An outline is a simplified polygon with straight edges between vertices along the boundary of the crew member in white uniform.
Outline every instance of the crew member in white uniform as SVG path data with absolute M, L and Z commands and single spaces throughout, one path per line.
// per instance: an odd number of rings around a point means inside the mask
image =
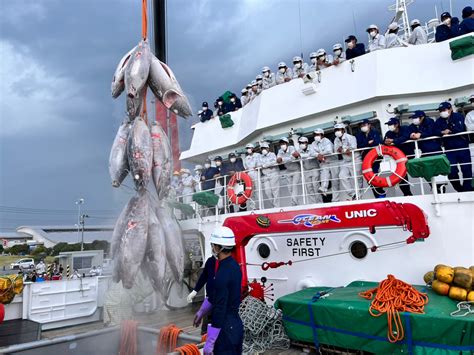
M 334 149 L 336 153 L 342 154 L 343 159 L 339 173 L 340 182 L 343 193 L 347 194 L 349 200 L 354 199 L 355 197 L 354 174 L 358 176 L 357 180 L 359 189 L 359 191 L 362 187 L 361 159 L 360 152 L 354 152 L 355 172 L 354 171 L 352 160 L 352 151 L 357 149 L 357 142 L 356 138 L 345 131 L 345 126 L 343 123 L 339 123 L 334 126 L 336 137 L 334 141 Z
M 310 58 L 311 64 L 308 70 L 308 72 L 313 72 L 317 71 L 317 52 L 313 52 L 311 53 L 310 54 Z
M 371 52 L 382 49 L 385 49 L 386 45 L 385 44 L 385 37 L 379 33 L 379 29 L 376 25 L 372 24 L 367 28 L 366 32 L 368 32 L 370 38 L 368 44 L 368 48 L 369 52 Z
M 466 114 L 465 120 L 466 130 L 469 131 L 474 131 L 474 109 L 473 109 Z M 472 106 L 474 103 L 474 94 L 472 94 L 469 100 Z
M 271 72 L 271 69 L 267 66 L 266 66 L 262 68 L 263 82 L 263 90 L 268 89 L 276 85 L 275 74 Z
M 301 180 L 301 174 L 300 165 L 297 159 L 299 158 L 299 154 L 294 147 L 289 145 L 289 138 L 283 137 L 280 141 L 280 148 L 277 155 L 277 163 L 284 164 L 286 170 L 283 176 L 286 181 L 291 199 L 291 203 L 295 206 L 299 204 L 298 197 L 298 186 Z
M 421 25 L 420 21 L 417 19 L 415 19 L 411 21 L 410 25 L 412 32 L 408 40 L 408 43 L 414 45 L 426 44 L 428 41 L 427 34 L 426 32 Z
M 246 88 L 245 88 L 241 90 L 241 98 L 240 98 L 242 106 L 243 108 L 249 101 L 249 96 L 248 92 Z
M 260 145 L 261 148 L 260 165 L 262 169 L 262 181 L 267 201 L 269 201 L 270 207 L 279 207 L 279 200 L 280 184 L 279 180 L 280 176 L 279 172 L 279 168 L 277 164 L 277 158 L 275 153 L 271 152 L 269 146 L 268 142 L 262 142 Z
M 260 154 L 255 151 L 255 147 L 252 143 L 246 144 L 246 155 L 243 160 L 243 164 L 245 169 L 252 180 L 253 185 L 253 189 L 251 199 L 247 203 L 249 209 L 254 210 L 258 205 L 259 197 L 258 192 L 262 190 L 262 186 L 260 181 L 259 174 L 260 172 L 258 168 L 260 167 Z
M 321 196 L 319 193 L 319 178 L 320 177 L 318 160 L 314 159 L 314 152 L 312 152 L 312 148 L 309 144 L 308 137 L 300 137 L 298 140 L 299 145 L 297 150 L 300 156 L 303 166 L 304 181 L 305 193 L 307 197 L 306 202 L 309 203 L 318 203 L 322 202 Z
M 311 146 L 314 157 L 319 161 L 320 171 L 320 186 L 319 190 L 323 195 L 327 195 L 329 191 L 329 182 L 331 182 L 332 198 L 332 202 L 339 201 L 339 162 L 337 157 L 334 153 L 334 145 L 328 138 L 324 137 L 324 130 L 320 128 L 314 129 L 314 140 Z
M 332 63 L 333 65 L 337 65 L 345 61 L 346 60 L 345 53 L 344 53 L 342 45 L 340 43 L 336 43 L 333 47 L 333 51 L 334 55 Z
M 201 190 L 201 180 L 203 168 L 203 166 L 199 164 L 195 166 L 194 170 L 194 174 L 193 178 L 195 183 L 194 185 L 194 189 L 196 192 L 200 192 Z
M 259 92 L 263 91 L 263 76 L 259 74 L 259 75 L 256 76 L 256 80 L 255 78 L 258 88 Z
M 293 69 L 293 78 L 303 78 L 308 72 L 308 68 L 309 68 L 307 63 L 303 62 L 302 58 L 296 55 L 293 59 L 294 68 Z
M 400 47 L 402 44 L 398 36 L 399 25 L 395 22 L 394 22 L 389 25 L 388 30 L 389 30 L 385 37 L 386 44 L 385 48 L 391 48 Z
M 194 185 L 195 183 L 194 178 L 190 173 L 189 169 L 182 169 L 181 172 L 181 181 L 183 188 L 182 192 L 183 196 L 183 203 L 188 204 L 192 203 L 192 195 L 194 192 Z
M 326 51 L 322 48 L 316 52 L 317 60 L 317 70 L 319 70 L 332 66 L 332 63 L 333 59 L 331 55 L 327 55 Z
M 278 72 L 276 75 L 276 84 L 281 84 L 285 83 L 289 81 L 293 78 L 293 74 L 291 68 L 288 68 L 285 62 L 280 62 L 278 65 Z

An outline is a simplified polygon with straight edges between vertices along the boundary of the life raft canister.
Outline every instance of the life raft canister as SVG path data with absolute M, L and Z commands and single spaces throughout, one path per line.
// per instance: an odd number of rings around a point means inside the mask
M 390 146 L 381 145 L 369 151 L 365 157 L 362 164 L 362 173 L 367 182 L 373 186 L 378 187 L 390 187 L 394 186 L 400 182 L 402 178 L 406 175 L 407 171 L 406 165 L 407 159 L 406 155 L 398 148 Z M 394 159 L 397 165 L 394 173 L 386 177 L 375 175 L 372 168 L 374 163 L 377 158 L 384 156 L 387 155 Z
M 250 177 L 247 173 L 243 172 L 236 172 L 232 177 L 229 182 L 227 186 L 227 192 L 229 200 L 234 204 L 238 204 L 239 205 L 243 204 L 251 197 L 253 188 L 252 185 L 252 181 Z M 243 181 L 245 188 L 243 192 L 236 194 L 234 187 L 239 181 Z

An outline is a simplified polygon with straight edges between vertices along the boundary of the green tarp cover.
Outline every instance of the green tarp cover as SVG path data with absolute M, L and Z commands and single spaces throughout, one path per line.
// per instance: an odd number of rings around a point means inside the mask
M 403 313 L 402 318 L 405 331 L 405 339 L 400 343 L 391 344 L 387 339 L 387 321 L 386 314 L 375 318 L 368 313 L 370 301 L 357 295 L 361 292 L 374 287 L 378 283 L 361 281 L 356 281 L 343 288 L 331 289 L 327 287 L 308 288 L 279 298 L 274 306 L 282 310 L 285 329 L 291 340 L 315 344 L 314 332 L 319 343 L 343 348 L 366 351 L 378 354 L 395 354 L 404 353 L 423 354 L 470 354 L 474 349 L 474 314 L 463 317 L 453 317 L 449 314 L 457 309 L 457 302 L 445 296 L 440 296 L 423 286 L 414 286 L 419 290 L 428 293 L 429 301 L 425 308 L 425 314 Z M 313 297 L 319 292 L 327 289 L 329 295 L 312 302 Z M 316 329 L 310 325 L 316 324 Z
M 178 209 L 186 216 L 192 216 L 195 212 L 192 206 L 190 206 L 190 205 L 178 202 L 168 202 L 168 205 L 173 208 Z
M 431 156 L 408 160 L 407 167 L 409 175 L 413 177 L 422 177 L 429 181 L 430 181 L 432 177 L 439 175 L 448 175 L 450 172 L 450 163 L 447 157 L 444 154 L 442 155 Z
M 468 36 L 455 40 L 454 40 L 449 43 L 451 51 L 451 56 L 452 60 L 456 60 L 474 54 L 474 36 Z
M 192 197 L 193 201 L 197 202 L 200 206 L 214 207 L 218 204 L 219 196 L 213 193 L 206 191 L 202 191 L 204 192 L 199 192 L 195 193 Z
M 229 114 L 225 114 L 219 117 L 219 118 L 222 128 L 228 128 L 233 126 L 234 124 L 233 120 L 231 119 L 231 115 Z
M 230 102 L 230 97 L 232 94 L 232 92 L 231 91 L 228 91 L 224 92 L 221 96 L 226 104 L 229 104 Z

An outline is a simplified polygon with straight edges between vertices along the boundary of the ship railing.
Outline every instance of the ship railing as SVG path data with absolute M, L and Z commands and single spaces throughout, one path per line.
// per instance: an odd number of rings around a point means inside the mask
M 193 201 L 192 196 L 195 192 L 184 194 L 178 197 L 179 201 L 192 205 L 196 212 L 196 216 L 200 218 L 207 216 L 243 211 L 258 210 L 277 207 L 283 207 L 323 203 L 330 202 L 368 199 L 386 196 L 391 197 L 400 196 L 397 186 L 384 188 L 386 194 L 380 196 L 380 191 L 369 186 L 363 177 L 361 167 L 362 163 L 361 152 L 374 149 L 370 147 L 351 150 L 351 160 L 339 160 L 341 153 L 336 153 L 325 155 L 326 159 L 330 161 L 329 165 L 309 170 L 305 169 L 305 161 L 316 158 L 302 159 L 296 159 L 291 163 L 299 165 L 299 169 L 290 171 L 281 168 L 282 164 L 275 164 L 264 169 L 258 168 L 244 171 L 252 174 L 257 170 L 257 181 L 253 181 L 253 193 L 244 206 L 233 205 L 227 194 L 227 185 L 231 176 L 220 176 L 209 180 L 215 187 L 207 190 L 195 189 L 201 191 L 206 191 L 219 195 L 219 201 L 216 207 L 199 206 Z M 452 191 L 450 181 L 464 181 L 460 177 L 456 179 L 439 176 L 427 182 L 422 178 L 414 178 L 407 175 L 404 179 L 412 190 L 412 195 L 437 194 L 436 185 L 441 185 L 444 192 Z M 414 144 L 414 154 L 406 156 L 409 159 L 466 150 L 470 147 L 447 150 L 443 148 L 439 151 L 423 153 L 419 148 L 421 142 L 443 138 L 437 137 L 430 137 L 417 140 L 408 140 L 404 144 Z M 318 189 L 321 185 L 321 178 L 323 174 L 328 176 L 328 189 L 325 195 Z M 270 180 L 263 172 L 271 168 L 276 176 Z M 457 136 L 467 136 L 474 133 L 470 131 L 450 135 L 450 137 Z M 459 164 L 449 164 L 453 167 L 457 166 L 470 165 L 472 170 L 473 162 L 472 157 L 470 162 Z M 203 186 L 204 180 L 194 186 Z M 243 191 L 243 186 L 236 186 L 238 190 Z M 469 154 L 473 156 L 474 151 Z

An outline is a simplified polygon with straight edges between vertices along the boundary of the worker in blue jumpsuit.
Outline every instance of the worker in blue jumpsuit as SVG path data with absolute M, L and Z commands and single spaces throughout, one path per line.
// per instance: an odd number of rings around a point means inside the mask
M 436 42 L 440 42 L 456 37 L 460 35 L 460 31 L 459 20 L 457 17 L 452 18 L 449 12 L 443 12 L 440 17 L 442 23 L 436 27 L 436 31 L 435 38 Z
M 239 355 L 242 353 L 243 335 L 243 324 L 238 313 L 241 297 L 241 284 L 242 274 L 238 263 L 232 258 L 231 254 L 235 246 L 235 237 L 233 232 L 229 227 L 219 226 L 212 233 L 210 239 L 213 256 L 220 262 L 214 278 L 214 285 L 213 287 L 212 304 L 207 298 L 196 315 L 194 323 L 197 326 L 205 314 L 212 313 L 212 324 L 208 325 L 207 339 L 203 351 L 205 355 Z
M 433 119 L 426 116 L 425 111 L 417 110 L 408 118 L 412 118 L 412 123 L 409 127 L 409 138 L 412 140 L 418 141 L 418 140 L 431 137 L 438 136 L 435 130 L 435 123 Z M 431 140 L 422 141 L 418 142 L 418 147 L 422 152 L 422 157 L 432 155 L 442 154 L 441 144 L 439 139 L 429 139 Z
M 464 35 L 465 34 L 474 32 L 474 14 L 473 10 L 471 6 L 466 6 L 462 11 L 462 16 L 463 20 L 460 25 L 460 35 Z
M 375 147 L 382 143 L 382 138 L 380 134 L 377 130 L 373 128 L 369 120 L 365 119 L 359 124 L 360 132 L 356 135 L 357 145 L 358 149 L 362 148 L 366 148 Z M 375 198 L 382 198 L 386 197 L 386 191 L 382 188 L 372 186 L 372 191 Z M 372 168 L 374 173 L 378 173 L 380 164 L 380 162 L 376 160 L 374 163 Z M 362 161 L 370 150 L 369 148 L 365 150 L 361 151 L 361 155 Z
M 401 126 L 399 118 L 395 117 L 392 117 L 384 124 L 388 125 L 388 130 L 385 135 L 384 140 L 384 144 L 388 146 L 393 146 L 399 149 L 406 155 L 408 159 L 412 159 L 414 156 L 414 148 L 413 143 L 405 143 L 409 138 L 410 133 L 408 126 Z M 408 182 L 408 174 L 400 181 L 399 186 L 404 196 L 411 196 L 413 195 L 410 188 L 410 184 Z
M 207 102 L 203 102 L 202 105 L 202 114 L 201 112 L 200 118 L 201 122 L 204 122 L 209 120 L 212 118 L 213 114 L 212 110 L 209 109 L 208 104 Z
M 440 117 L 436 120 L 435 127 L 436 134 L 443 137 L 442 139 L 446 155 L 451 163 L 451 171 L 448 177 L 454 189 L 459 192 L 466 191 L 472 191 L 472 167 L 469 146 L 468 135 L 452 136 L 452 135 L 466 131 L 464 117 L 461 113 L 453 112 L 452 105 L 448 102 L 442 102 L 439 106 Z M 459 164 L 463 177 L 463 182 L 461 185 L 458 168 Z
M 235 95 L 237 94 L 232 93 L 229 98 L 228 110 L 229 112 L 233 111 L 237 111 L 238 109 L 242 108 L 242 104 L 240 99 Z
M 347 43 L 346 55 L 346 59 L 349 60 L 365 54 L 366 52 L 365 47 L 363 43 L 357 43 L 357 38 L 353 35 L 349 35 L 345 40 L 346 45 Z

